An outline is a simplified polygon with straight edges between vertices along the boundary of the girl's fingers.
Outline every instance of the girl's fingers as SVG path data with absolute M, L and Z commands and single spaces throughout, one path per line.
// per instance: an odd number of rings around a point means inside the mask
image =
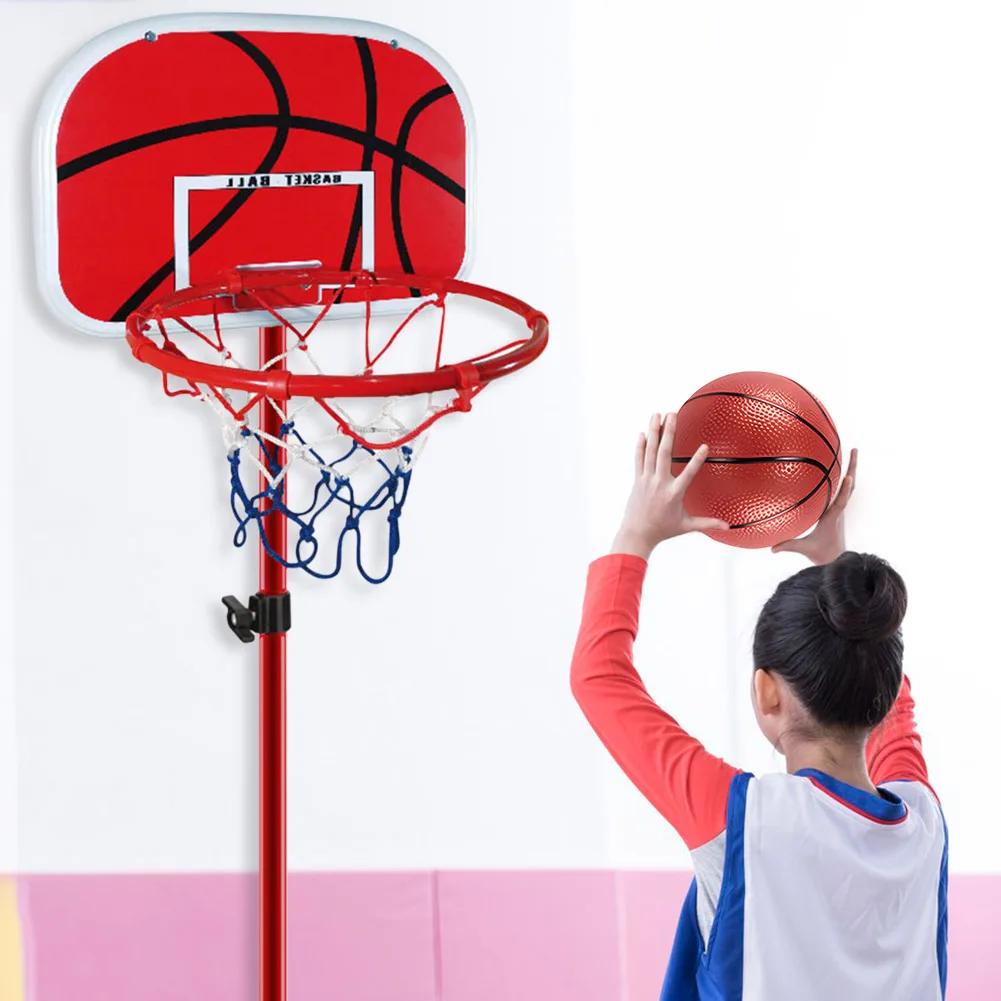
M 646 439 L 644 458 L 644 472 L 653 473 L 656 467 L 656 460 L 661 434 L 661 414 L 655 414 L 651 417 Z
M 842 510 L 853 492 L 856 480 L 857 454 L 857 449 L 852 449 L 850 455 L 849 463 L 841 482 L 834 506 Z
M 687 489 L 692 480 L 701 468 L 707 459 L 709 450 L 707 444 L 702 444 L 681 472 L 675 479 L 678 490 L 683 494 Z
M 728 523 L 719 519 L 701 518 L 687 518 L 684 523 L 685 531 L 728 531 L 730 527 Z
M 658 468 L 663 474 L 670 475 L 677 418 L 676 414 L 670 413 L 665 416 L 661 432 L 661 439 L 657 459 Z
M 641 433 L 636 447 L 634 467 L 635 467 L 635 474 L 638 478 L 642 474 L 644 466 L 644 460 L 646 452 L 647 436 Z
M 849 463 L 845 475 L 845 479 L 850 479 L 854 485 L 857 464 L 858 450 L 854 448 L 851 450 Z
M 788 552 L 803 553 L 801 542 L 803 540 L 793 539 L 775 545 L 771 547 L 771 553 L 777 553 Z
M 846 475 L 836 498 L 832 506 L 836 510 L 840 512 L 844 511 L 851 496 L 854 488 L 854 478 L 850 475 Z

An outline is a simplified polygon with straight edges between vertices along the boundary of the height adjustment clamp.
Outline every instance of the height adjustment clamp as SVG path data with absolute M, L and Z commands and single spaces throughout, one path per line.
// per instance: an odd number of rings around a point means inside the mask
M 249 643 L 254 641 L 256 635 L 265 635 L 285 633 L 291 628 L 291 597 L 288 591 L 278 594 L 263 594 L 259 592 L 249 598 L 246 606 L 231 594 L 220 599 L 227 609 L 227 622 L 229 627 L 242 642 Z

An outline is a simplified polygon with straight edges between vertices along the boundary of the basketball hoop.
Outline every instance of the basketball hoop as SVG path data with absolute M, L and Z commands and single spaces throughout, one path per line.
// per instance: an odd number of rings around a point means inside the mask
M 136 359 L 161 371 L 164 390 L 170 396 L 188 395 L 208 405 L 220 417 L 230 469 L 231 506 L 238 523 L 233 543 L 242 547 L 254 525 L 265 553 L 282 564 L 324 579 L 336 576 L 343 567 L 344 543 L 355 532 L 358 570 L 372 584 L 388 579 L 400 541 L 399 524 L 413 467 L 430 427 L 449 413 L 470 411 L 472 401 L 486 385 L 529 364 L 544 350 L 548 337 L 547 317 L 522 301 L 493 289 L 450 278 L 335 271 L 311 263 L 236 268 L 202 285 L 182 289 L 147 303 L 128 317 L 126 337 Z M 485 354 L 450 363 L 443 362 L 448 302 L 456 295 L 492 303 L 516 317 L 527 333 Z M 363 308 L 364 366 L 353 374 L 327 374 L 321 369 L 315 348 L 332 309 L 350 297 Z M 434 358 L 423 372 L 378 371 L 416 316 L 437 310 Z M 373 344 L 373 304 L 388 295 L 413 297 L 415 304 L 378 349 Z M 250 326 L 265 322 L 255 368 L 239 360 L 225 339 L 244 312 Z M 385 567 L 377 572 L 364 565 L 361 544 L 361 526 L 383 520 L 389 533 Z M 287 489 L 291 466 L 310 467 L 314 479 L 304 503 L 294 504 Z M 320 525 L 335 525 L 333 556 L 326 564 L 318 562 Z M 374 416 L 351 413 L 348 402 L 382 397 L 386 401 Z M 423 406 L 406 420 L 399 412 L 401 401 L 424 397 Z M 259 488 L 248 488 L 241 475 L 244 461 L 259 471 Z M 281 518 L 292 532 L 288 547 L 276 543 L 275 523 Z M 374 470 L 376 478 L 363 489 L 351 479 L 362 469 Z M 322 419 L 321 427 L 309 435 L 302 426 L 307 411 Z M 289 361 L 306 363 L 307 372 L 290 371 Z
M 241 641 L 259 646 L 259 1001 L 286 1001 L 286 638 L 291 625 L 290 567 L 325 579 L 338 575 L 353 544 L 362 577 L 377 584 L 391 575 L 412 473 L 432 427 L 450 413 L 466 412 L 486 385 L 532 362 L 546 347 L 549 323 L 541 313 L 509 295 L 459 280 L 469 266 L 475 203 L 473 108 L 461 81 L 437 52 L 394 27 L 338 18 L 237 13 L 170 14 L 121 25 L 92 40 L 55 76 L 40 109 L 35 140 L 37 262 L 40 290 L 54 316 L 87 336 L 126 338 L 136 359 L 160 371 L 167 395 L 192 397 L 213 410 L 223 428 L 237 547 L 259 533 L 258 590 L 245 601 L 226 595 L 227 623 Z M 446 349 L 446 315 L 464 330 L 461 361 Z M 516 328 L 504 338 L 488 311 Z

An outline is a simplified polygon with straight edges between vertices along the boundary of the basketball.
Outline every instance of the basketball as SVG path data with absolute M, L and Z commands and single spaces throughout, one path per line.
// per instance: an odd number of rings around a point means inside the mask
M 688 487 L 684 507 L 690 516 L 720 518 L 732 526 L 729 531 L 710 531 L 705 534 L 726 544 L 747 549 L 765 548 L 801 535 L 818 521 L 836 494 L 841 474 L 841 442 L 836 428 L 825 406 L 801 384 L 783 376 L 762 372 L 743 372 L 720 377 L 691 394 L 678 413 L 671 469 L 676 476 L 703 442 L 709 446 L 709 458 Z

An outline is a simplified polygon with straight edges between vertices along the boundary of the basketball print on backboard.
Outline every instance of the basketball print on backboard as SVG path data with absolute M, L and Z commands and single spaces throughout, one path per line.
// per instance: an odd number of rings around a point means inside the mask
M 35 160 L 38 271 L 45 301 L 62 320 L 87 333 L 122 337 L 127 314 L 150 300 L 235 267 L 308 262 L 335 269 L 462 277 L 470 248 L 469 182 L 473 151 L 472 117 L 462 86 L 448 65 L 425 44 L 389 28 L 360 21 L 285 15 L 197 14 L 157 17 L 124 25 L 93 40 L 70 61 L 50 87 L 36 133 Z M 340 291 L 339 307 L 357 312 L 361 306 L 350 288 Z

